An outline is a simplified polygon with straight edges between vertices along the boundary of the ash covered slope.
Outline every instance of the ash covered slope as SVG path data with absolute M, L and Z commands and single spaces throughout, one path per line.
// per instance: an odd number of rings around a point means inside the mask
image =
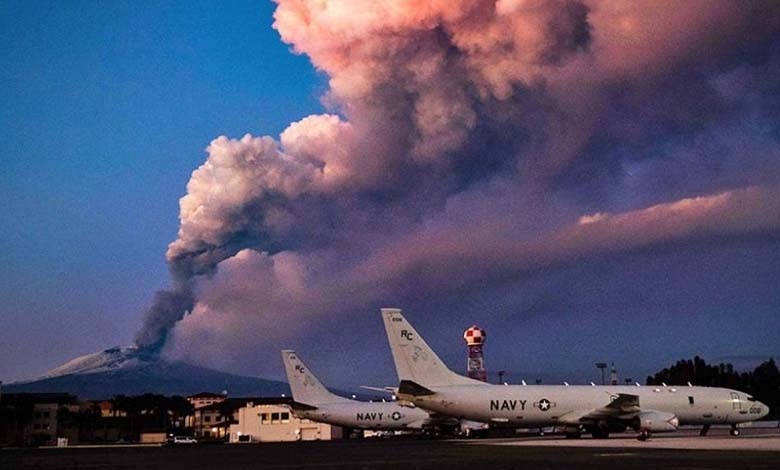
M 181 362 L 166 361 L 157 355 L 132 347 L 118 347 L 76 358 L 50 371 L 38 379 L 10 384 L 4 389 L 9 392 L 64 392 L 73 394 L 83 399 L 94 399 L 109 398 L 117 394 L 133 395 L 145 393 L 155 393 L 169 395 L 187 395 L 205 391 L 221 392 L 226 389 L 231 396 L 272 396 L 284 393 L 289 394 L 289 386 L 283 382 L 230 374 Z

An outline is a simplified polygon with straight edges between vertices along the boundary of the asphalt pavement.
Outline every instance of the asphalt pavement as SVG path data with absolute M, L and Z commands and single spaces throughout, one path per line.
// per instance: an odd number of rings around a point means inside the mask
M 681 468 L 780 469 L 780 451 L 756 450 L 751 443 L 759 433 L 747 431 L 731 441 L 743 445 L 738 449 L 725 450 L 717 448 L 718 436 L 713 439 L 694 436 L 674 437 L 675 442 L 696 441 L 696 449 L 672 448 L 658 448 L 633 444 L 635 440 L 627 436 L 607 440 L 583 439 L 574 441 L 555 437 L 467 441 L 453 440 L 373 439 L 314 442 L 159 447 L 34 449 L 0 449 L 0 470 L 53 469 L 93 470 L 102 469 L 209 469 L 390 469 L 562 469 L 566 468 L 631 469 Z M 758 439 L 773 439 L 780 445 L 780 434 L 764 435 Z

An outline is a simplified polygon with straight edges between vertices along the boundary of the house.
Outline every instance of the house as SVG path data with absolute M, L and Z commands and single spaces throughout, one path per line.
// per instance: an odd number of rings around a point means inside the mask
M 106 418 L 122 417 L 126 417 L 127 413 L 123 410 L 116 409 L 114 402 L 111 400 L 102 400 L 94 404 L 99 408 L 101 417 Z

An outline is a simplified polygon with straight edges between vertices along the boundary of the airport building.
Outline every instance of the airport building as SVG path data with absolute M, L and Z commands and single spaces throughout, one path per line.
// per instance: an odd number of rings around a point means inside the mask
M 343 435 L 342 427 L 297 418 L 293 415 L 288 405 L 291 400 L 282 398 L 269 398 L 249 403 L 238 410 L 237 424 L 230 425 L 230 443 L 251 442 L 275 442 L 309 440 L 323 440 L 340 439 Z
M 209 392 L 203 392 L 194 395 L 188 396 L 187 399 L 192 405 L 194 409 L 198 409 L 207 406 L 222 402 L 226 399 L 226 395 L 222 394 L 218 394 Z

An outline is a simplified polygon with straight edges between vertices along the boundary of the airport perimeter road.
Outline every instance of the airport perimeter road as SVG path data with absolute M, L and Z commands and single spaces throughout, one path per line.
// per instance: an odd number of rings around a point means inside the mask
M 309 442 L 276 444 L 201 446 L 154 448 L 26 449 L 0 450 L 0 470 L 52 469 L 85 470 L 108 469 L 227 469 L 231 470 L 254 469 L 443 469 L 514 469 L 519 468 L 540 469 L 589 468 L 602 470 L 624 468 L 640 469 L 675 468 L 780 469 L 780 452 L 701 450 L 632 449 L 580 447 L 571 448 L 551 447 L 500 446 L 461 441 L 366 440 L 360 441 Z

